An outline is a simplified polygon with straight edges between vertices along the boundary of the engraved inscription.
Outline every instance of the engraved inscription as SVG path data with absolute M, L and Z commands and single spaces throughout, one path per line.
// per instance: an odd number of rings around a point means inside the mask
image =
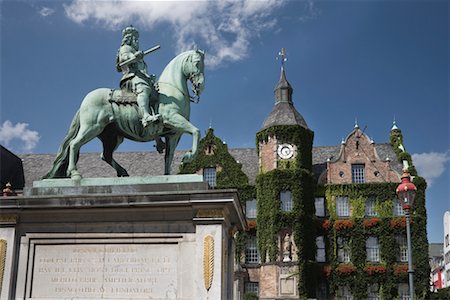
M 36 245 L 35 250 L 32 287 L 32 297 L 51 297 L 104 298 L 152 298 L 175 299 L 177 286 L 177 245 L 173 244 L 72 244 L 68 245 Z

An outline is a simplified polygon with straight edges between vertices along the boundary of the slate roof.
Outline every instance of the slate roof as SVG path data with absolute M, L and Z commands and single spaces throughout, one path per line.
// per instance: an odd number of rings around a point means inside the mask
M 116 152 L 114 155 L 115 160 L 121 164 L 128 172 L 132 176 L 148 176 L 163 175 L 164 171 L 164 154 L 159 154 L 155 151 L 149 152 Z M 33 182 L 41 179 L 50 169 L 54 160 L 55 154 L 27 154 L 19 156 L 22 160 L 25 174 L 25 187 L 31 187 Z M 87 178 L 104 177 L 116 177 L 115 170 L 106 163 L 100 159 L 100 153 L 81 153 L 78 168 L 82 175 Z M 258 170 L 258 157 L 255 148 L 236 148 L 234 149 L 229 149 L 230 154 L 241 164 L 244 172 L 249 178 L 249 183 L 254 185 Z M 321 146 L 313 148 L 313 171 L 317 178 L 326 168 L 326 159 L 335 157 L 339 154 L 340 146 Z M 395 154 L 392 148 L 389 144 L 377 144 L 376 146 L 380 159 L 391 158 L 391 166 L 401 175 L 401 166 L 395 158 Z M 172 174 L 177 174 L 179 169 L 184 150 L 178 150 L 175 154 L 172 166 Z
M 275 104 L 273 109 L 269 115 L 263 123 L 261 130 L 263 130 L 269 127 L 279 125 L 299 125 L 304 128 L 308 128 L 306 122 L 302 116 L 295 108 L 291 103 L 287 102 L 279 102 Z

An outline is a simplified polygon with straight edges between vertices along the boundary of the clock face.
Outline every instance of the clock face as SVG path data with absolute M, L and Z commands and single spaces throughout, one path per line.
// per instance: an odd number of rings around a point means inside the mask
M 294 149 L 292 145 L 288 144 L 282 144 L 278 146 L 278 154 L 281 159 L 288 159 L 292 158 L 294 153 Z

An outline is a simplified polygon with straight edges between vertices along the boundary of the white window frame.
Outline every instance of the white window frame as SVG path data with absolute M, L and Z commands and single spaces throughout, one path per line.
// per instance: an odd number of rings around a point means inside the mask
M 217 177 L 216 167 L 208 167 L 203 169 L 203 177 L 206 182 L 212 187 L 216 187 L 217 183 L 216 181 Z
M 260 259 L 258 249 L 257 240 L 256 236 L 251 236 L 246 239 L 245 255 L 245 263 L 250 264 L 256 264 L 260 262 Z
M 342 300 L 353 300 L 353 296 L 351 292 L 351 290 L 348 285 L 344 286 L 339 286 L 338 288 L 337 295 L 337 299 Z
M 337 259 L 339 263 L 350 263 L 351 261 L 351 257 L 349 240 L 346 238 L 338 237 L 337 240 L 338 251 L 338 255 Z
M 365 164 L 353 164 L 351 165 L 352 183 L 365 183 Z
M 325 198 L 323 197 L 315 197 L 315 215 L 319 217 L 324 217 L 326 216 L 325 209 Z
M 405 214 L 402 206 L 398 200 L 399 199 L 394 199 L 393 211 L 393 215 L 396 216 L 404 216 Z
M 281 191 L 279 197 L 280 195 L 281 210 L 284 212 L 288 212 L 292 211 L 293 207 L 293 203 L 292 192 L 289 190 L 284 190 L 286 191 Z
M 377 283 L 373 283 L 368 285 L 368 300 L 379 300 L 380 298 L 379 289 L 379 285 Z
M 366 247 L 367 261 L 372 262 L 380 262 L 380 246 L 378 240 L 378 238 L 373 236 L 371 236 L 367 238 L 366 243 Z
M 325 243 L 324 236 L 320 236 L 316 237 L 316 247 L 317 245 L 316 260 L 318 262 L 326 262 L 326 248 Z
M 370 197 L 366 200 L 365 207 L 365 215 L 368 217 L 372 217 L 377 216 L 377 213 L 375 208 L 376 206 L 376 199 L 372 197 Z
M 256 219 L 257 215 L 257 204 L 256 199 L 251 199 L 253 200 L 247 200 L 246 203 L 246 218 L 249 219 Z
M 343 217 L 343 218 L 351 216 L 350 215 L 350 205 L 348 197 L 339 196 L 341 197 L 336 197 L 336 213 L 338 217 Z
M 255 293 L 258 297 L 259 293 L 259 283 L 257 282 L 246 281 L 244 285 L 244 293 Z
M 407 241 L 406 236 L 401 235 L 397 235 L 396 237 L 396 241 L 398 246 L 397 261 L 402 262 L 408 262 L 408 254 Z
M 407 283 L 402 283 L 398 285 L 398 299 L 401 300 L 408 300 L 410 299 L 409 286 Z

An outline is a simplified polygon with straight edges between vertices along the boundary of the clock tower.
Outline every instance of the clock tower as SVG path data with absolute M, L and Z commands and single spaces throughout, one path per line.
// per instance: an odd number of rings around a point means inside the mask
M 275 88 L 275 104 L 271 112 L 264 122 L 261 129 L 256 135 L 259 160 L 259 173 L 256 180 L 257 194 L 257 236 L 261 262 L 261 275 L 259 283 L 260 299 L 289 298 L 305 298 L 311 294 L 308 290 L 308 280 L 307 261 L 315 260 L 315 249 L 314 230 L 312 219 L 314 212 L 314 196 L 315 184 L 312 173 L 312 157 L 313 131 L 309 129 L 304 119 L 294 106 L 292 97 L 293 93 L 293 88 L 287 80 L 285 68 L 286 55 L 284 47 L 279 54 L 281 59 L 281 69 L 280 78 Z M 294 273 L 299 276 L 289 276 Z

